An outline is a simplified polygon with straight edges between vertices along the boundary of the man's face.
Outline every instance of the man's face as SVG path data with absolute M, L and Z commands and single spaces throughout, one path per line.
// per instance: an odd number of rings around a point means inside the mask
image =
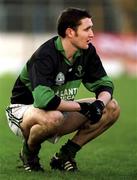
M 93 26 L 92 20 L 89 18 L 85 18 L 81 20 L 81 24 L 79 25 L 77 29 L 74 33 L 74 35 L 71 42 L 75 48 L 76 47 L 78 49 L 87 49 L 89 46 L 89 44 L 94 36 L 92 28 Z

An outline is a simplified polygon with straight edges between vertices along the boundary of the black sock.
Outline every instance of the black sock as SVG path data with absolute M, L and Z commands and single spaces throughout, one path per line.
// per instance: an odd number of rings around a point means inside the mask
M 69 141 L 64 145 L 62 146 L 60 150 L 59 155 L 60 156 L 64 158 L 70 157 L 75 158 L 76 154 L 81 148 L 82 147 L 70 140 L 67 140 Z
M 29 156 L 34 156 L 38 154 L 40 150 L 41 146 L 41 145 L 36 146 L 36 148 L 32 151 L 30 150 L 28 145 L 26 140 L 25 142 L 24 140 L 23 145 L 23 152 Z

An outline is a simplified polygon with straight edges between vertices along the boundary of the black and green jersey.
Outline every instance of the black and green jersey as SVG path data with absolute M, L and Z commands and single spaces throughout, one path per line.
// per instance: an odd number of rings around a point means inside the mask
M 103 67 L 100 59 L 96 52 L 95 48 L 91 43 L 88 49 L 84 50 L 79 50 L 74 54 L 73 59 L 73 64 L 66 58 L 65 53 L 62 46 L 60 37 L 54 37 L 46 42 L 42 45 L 41 45 L 27 62 L 19 76 L 16 81 L 12 91 L 11 104 L 34 104 L 35 107 L 46 109 L 56 109 L 60 103 L 61 99 L 68 100 L 74 100 L 81 82 L 82 82 L 89 91 L 93 92 L 97 95 L 102 91 L 108 91 L 111 95 L 113 91 L 113 84 L 111 80 L 107 75 Z

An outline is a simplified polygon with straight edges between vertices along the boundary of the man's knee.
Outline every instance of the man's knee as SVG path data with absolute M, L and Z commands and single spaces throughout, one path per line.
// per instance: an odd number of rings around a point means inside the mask
M 106 107 L 104 110 L 103 116 L 102 117 L 97 123 L 93 124 L 89 121 L 84 124 L 81 128 L 82 129 L 86 132 L 89 133 L 93 132 L 94 130 L 102 127 L 109 128 L 112 124 L 116 122 L 120 114 L 120 108 L 116 100 L 113 99 Z
M 61 125 L 62 125 L 63 121 L 64 123 L 64 118 L 63 114 L 59 111 L 51 111 L 48 115 L 48 120 L 47 117 L 44 121 L 45 126 L 47 124 L 47 120 L 49 124 L 50 122 L 53 126 L 57 127 Z
M 108 104 L 106 107 L 107 119 L 112 122 L 114 122 L 118 120 L 120 113 L 120 108 L 116 100 L 114 99 L 112 99 Z

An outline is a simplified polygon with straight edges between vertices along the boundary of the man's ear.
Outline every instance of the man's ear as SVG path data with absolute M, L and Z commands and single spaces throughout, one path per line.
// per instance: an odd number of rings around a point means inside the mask
M 67 28 L 66 31 L 66 37 L 67 35 L 70 39 L 71 38 L 75 35 L 75 31 L 71 28 Z

